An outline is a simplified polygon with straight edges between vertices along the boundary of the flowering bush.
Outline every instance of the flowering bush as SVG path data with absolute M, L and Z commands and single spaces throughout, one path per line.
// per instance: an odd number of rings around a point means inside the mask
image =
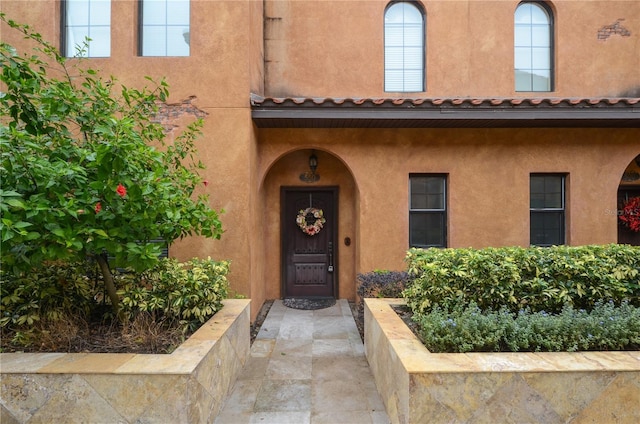
M 631 230 L 635 232 L 640 232 L 640 197 L 632 197 L 625 202 L 623 207 L 619 216 L 620 221 Z
M 158 103 L 166 101 L 168 94 L 167 82 L 154 83 L 151 89 L 134 89 L 119 85 L 114 77 L 102 78 L 96 70 L 83 68 L 84 60 L 67 61 L 54 47 L 27 26 L 17 24 L 0 13 L 0 25 L 20 31 L 35 45 L 36 55 L 20 54 L 10 45 L 0 42 L 0 80 L 6 88 L 0 97 L 0 203 L 1 266 L 16 272 L 28 270 L 44 261 L 95 259 L 99 264 L 111 302 L 117 310 L 118 300 L 109 265 L 142 271 L 157 264 L 161 246 L 151 241 L 162 239 L 168 242 L 193 234 L 219 238 L 222 232 L 218 212 L 210 208 L 207 195 L 194 196 L 197 187 L 207 187 L 197 172 L 204 167 L 197 159 L 194 143 L 202 125 L 200 121 L 194 122 L 171 143 L 166 143 L 164 127 L 153 119 Z M 107 264 L 107 252 L 114 260 Z

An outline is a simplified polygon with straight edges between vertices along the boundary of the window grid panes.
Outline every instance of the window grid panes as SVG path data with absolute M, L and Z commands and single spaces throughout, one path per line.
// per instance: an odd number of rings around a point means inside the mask
M 514 48 L 515 91 L 534 91 L 547 92 L 552 90 L 552 49 L 553 45 L 552 38 L 552 19 L 546 8 L 540 4 L 533 2 L 526 2 L 519 5 L 515 11 Z
M 446 247 L 447 242 L 446 237 L 446 176 L 440 175 L 421 174 L 417 175 L 410 175 L 409 224 L 409 242 L 411 247 Z
M 416 6 L 406 2 L 394 3 L 386 10 L 384 19 L 385 43 L 385 91 L 404 92 L 413 92 L 424 91 L 424 16 Z
M 67 0 L 63 2 L 64 30 L 63 48 L 65 57 L 110 57 L 110 38 L 111 0 Z M 87 38 L 91 39 L 85 47 Z
M 141 30 L 140 55 L 145 56 L 190 56 L 190 0 L 141 0 Z
M 530 178 L 530 241 L 531 245 L 545 246 L 560 245 L 565 243 L 565 178 L 563 175 L 547 174 L 532 174 Z

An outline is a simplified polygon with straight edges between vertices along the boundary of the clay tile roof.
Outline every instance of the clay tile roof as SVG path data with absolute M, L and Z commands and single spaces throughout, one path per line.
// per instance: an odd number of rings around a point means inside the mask
M 369 127 L 375 128 L 442 127 L 601 127 L 640 128 L 640 98 L 544 98 L 538 97 L 524 98 L 357 98 L 303 97 L 265 97 L 251 93 L 250 102 L 253 120 L 258 127 L 317 127 L 346 128 Z

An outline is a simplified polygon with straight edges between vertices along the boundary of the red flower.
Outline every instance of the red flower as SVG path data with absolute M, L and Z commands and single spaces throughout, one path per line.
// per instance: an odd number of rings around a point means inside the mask
M 209 182 L 208 180 L 204 180 L 203 183 L 205 187 L 207 187 L 209 183 Z
M 102 207 L 100 202 L 98 202 L 95 206 L 95 208 L 94 209 L 96 214 L 97 214 L 101 211 Z
M 640 232 L 640 197 L 633 197 L 628 200 L 624 205 L 622 209 L 619 213 L 619 219 L 630 229 L 635 232 Z
M 119 196 L 124 197 L 127 193 L 126 188 L 121 184 L 119 184 L 116 190 L 116 192 Z

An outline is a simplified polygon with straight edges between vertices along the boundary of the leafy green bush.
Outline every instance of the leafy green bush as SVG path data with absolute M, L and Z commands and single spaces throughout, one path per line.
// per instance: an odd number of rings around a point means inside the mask
M 134 316 L 139 312 L 147 312 L 161 315 L 166 318 L 179 320 L 185 329 L 193 330 L 198 327 L 209 318 L 222 308 L 222 302 L 228 295 L 228 282 L 226 276 L 229 270 L 229 261 L 220 261 L 193 259 L 186 263 L 181 263 L 173 259 L 167 259 L 162 261 L 155 267 L 138 275 L 132 280 L 118 293 L 122 298 L 123 313 Z
M 0 272 L 0 292 L 1 296 L 0 311 L 0 326 L 4 327 L 9 326 L 26 327 L 42 319 L 54 320 L 69 314 L 86 316 L 90 311 L 94 302 L 93 297 L 95 290 L 94 282 L 87 275 L 87 264 L 81 263 L 54 263 L 44 265 L 29 272 L 19 275 L 8 272 Z
M 436 306 L 430 312 L 414 314 L 413 319 L 418 323 L 420 336 L 429 350 L 433 352 L 506 351 L 541 351 L 636 350 L 640 348 L 640 309 L 624 302 L 619 307 L 610 302 L 596 304 L 592 311 L 578 310 L 569 305 L 565 306 L 559 314 L 551 315 L 544 311 L 536 312 L 525 310 L 514 313 L 505 307 L 495 310 L 482 310 L 472 301 L 468 306 L 459 305 L 450 310 Z
M 101 282 L 102 274 L 96 270 L 96 263 L 89 261 L 76 263 L 56 263 L 46 264 L 27 273 L 17 274 L 6 272 L 0 273 L 0 291 L 2 298 L 0 305 L 0 325 L 3 331 L 14 334 L 14 342 L 21 342 L 26 345 L 34 340 L 34 323 L 42 321 L 53 322 L 73 317 L 89 320 L 91 316 L 101 315 L 100 319 L 112 318 L 113 312 L 109 306 L 110 298 L 106 296 Z M 122 304 L 122 311 L 128 322 L 133 322 L 142 313 L 150 314 L 157 322 L 168 322 L 184 331 L 193 331 L 219 310 L 228 293 L 228 283 L 226 277 L 229 270 L 229 262 L 195 259 L 182 264 L 173 259 L 162 259 L 153 269 L 140 273 L 130 272 L 126 270 L 114 270 L 114 278 Z
M 532 247 L 528 248 L 512 247 L 476 249 L 411 249 L 406 256 L 409 274 L 415 277 L 414 282 L 402 293 L 413 312 L 425 312 L 435 305 L 447 308 L 452 308 L 459 305 L 466 306 L 474 302 L 483 310 L 488 309 L 499 310 L 503 306 L 514 312 L 527 307 L 534 312 L 544 310 L 550 313 L 557 313 L 567 304 L 580 309 L 591 310 L 598 301 L 613 301 L 616 305 L 626 300 L 633 305 L 640 306 L 640 247 L 613 244 L 601 246 L 582 246 L 578 247 L 560 246 L 546 248 Z
M 181 132 L 171 139 L 157 118 L 158 106 L 170 97 L 166 81 L 155 82 L 150 78 L 151 87 L 133 88 L 124 86 L 113 76 L 104 76 L 83 60 L 68 60 L 29 26 L 16 23 L 0 12 L 0 23 L 4 30 L 15 30 L 35 44 L 33 52 L 19 52 L 12 46 L 0 41 L 0 82 L 4 88 L 0 98 L 0 237 L 3 245 L 0 254 L 1 268 L 26 272 L 46 261 L 82 261 L 88 256 L 97 261 L 115 314 L 119 312 L 119 302 L 113 277 L 104 252 L 108 252 L 116 266 L 143 271 L 157 264 L 161 247 L 155 240 L 161 239 L 170 244 L 177 239 L 192 235 L 219 239 L 223 231 L 218 212 L 210 207 L 209 194 L 203 189 L 209 183 L 198 174 L 203 167 L 194 144 L 203 126 L 201 119 L 191 123 Z

